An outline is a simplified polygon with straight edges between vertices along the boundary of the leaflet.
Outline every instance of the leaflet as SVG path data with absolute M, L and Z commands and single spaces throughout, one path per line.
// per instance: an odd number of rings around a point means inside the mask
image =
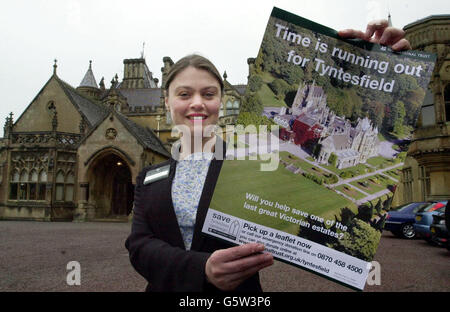
M 273 8 L 257 58 L 249 61 L 251 70 L 245 95 L 235 124 L 224 127 L 228 140 L 227 157 L 223 163 L 203 228 L 204 233 L 237 244 L 252 242 L 263 243 L 275 258 L 358 290 L 363 290 L 381 235 L 387 211 L 390 207 L 396 186 L 399 182 L 408 147 L 434 67 L 436 55 L 420 51 L 392 52 L 390 48 L 358 40 L 343 40 L 331 29 L 277 8 Z

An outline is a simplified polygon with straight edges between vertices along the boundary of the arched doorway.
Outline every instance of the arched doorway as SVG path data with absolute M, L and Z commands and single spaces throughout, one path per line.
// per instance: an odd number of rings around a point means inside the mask
M 119 161 L 115 163 L 116 169 L 113 180 L 113 185 L 111 205 L 111 215 L 127 215 L 131 212 L 133 200 L 133 196 L 134 190 L 133 185 L 131 182 L 131 173 L 127 165 Z
M 109 153 L 105 155 L 98 157 L 92 164 L 88 174 L 89 184 L 89 202 L 95 205 L 95 218 L 104 218 L 122 216 L 126 216 L 131 213 L 134 194 L 134 187 L 132 183 L 132 177 L 130 169 L 125 160 L 121 157 L 114 153 Z

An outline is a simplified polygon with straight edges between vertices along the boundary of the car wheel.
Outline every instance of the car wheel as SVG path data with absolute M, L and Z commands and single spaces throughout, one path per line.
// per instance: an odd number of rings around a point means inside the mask
M 403 224 L 401 228 L 401 234 L 403 238 L 410 239 L 414 238 L 416 235 L 414 228 L 412 224 Z

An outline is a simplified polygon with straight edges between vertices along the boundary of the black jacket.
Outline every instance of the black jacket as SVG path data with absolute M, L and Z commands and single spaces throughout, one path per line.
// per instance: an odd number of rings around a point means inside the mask
M 133 266 L 148 282 L 147 291 L 220 291 L 206 280 L 205 269 L 206 262 L 213 251 L 230 247 L 228 243 L 219 240 L 205 235 L 201 231 L 217 180 L 219 175 L 223 160 L 212 159 L 198 206 L 191 250 L 186 251 L 172 202 L 171 192 L 172 182 L 174 178 L 177 162 L 171 158 L 166 162 L 143 169 L 139 175 L 136 182 L 133 220 L 131 233 L 126 241 L 125 245 L 129 252 L 130 260 Z M 167 165 L 170 165 L 169 177 L 146 185 L 142 183 L 148 171 Z M 235 291 L 262 291 L 258 274 L 255 274 L 240 285 Z

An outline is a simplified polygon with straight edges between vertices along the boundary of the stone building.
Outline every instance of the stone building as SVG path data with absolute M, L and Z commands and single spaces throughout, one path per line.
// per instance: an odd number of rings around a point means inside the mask
M 97 85 L 91 62 L 79 86 L 75 88 L 58 77 L 56 60 L 51 77 L 16 121 L 10 113 L 4 126 L 4 137 L 0 141 L 0 219 L 43 220 L 47 221 L 68 220 L 80 221 L 104 219 L 109 220 L 127 220 L 132 208 L 134 185 L 137 175 L 143 167 L 161 162 L 170 157 L 171 146 L 177 138 L 171 136 L 172 125 L 164 104 L 163 88 L 166 76 L 173 62 L 169 57 L 164 57 L 162 70 L 162 86 L 158 87 L 159 82 L 147 66 L 143 57 L 135 59 L 124 59 L 124 77 L 120 82 L 117 75 L 112 79 L 110 87 L 106 89 L 103 77 Z M 225 125 L 235 121 L 245 86 L 234 86 L 229 83 L 225 74 L 225 89 L 221 111 L 220 124 Z
M 435 15 L 419 20 L 404 27 L 406 37 L 410 42 L 413 49 L 431 52 L 437 54 L 437 60 L 427 94 L 422 107 L 420 116 L 402 173 L 402 181 L 397 190 L 393 205 L 416 201 L 441 200 L 450 199 L 450 15 Z

